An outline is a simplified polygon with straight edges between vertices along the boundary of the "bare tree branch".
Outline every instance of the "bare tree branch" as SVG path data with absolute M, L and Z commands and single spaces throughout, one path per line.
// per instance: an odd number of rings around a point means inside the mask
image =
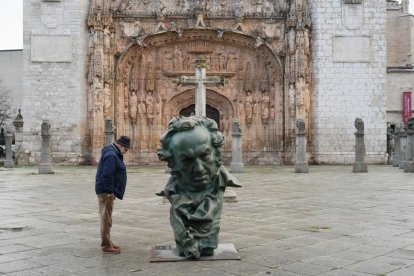
M 13 117 L 10 115 L 11 109 L 11 100 L 10 89 L 9 89 L 3 84 L 3 80 L 0 79 L 0 127 L 4 125 L 5 121 L 6 122 Z

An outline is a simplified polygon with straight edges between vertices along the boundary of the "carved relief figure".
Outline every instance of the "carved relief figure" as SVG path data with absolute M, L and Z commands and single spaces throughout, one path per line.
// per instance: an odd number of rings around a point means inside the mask
M 268 91 L 265 91 L 262 96 L 262 105 L 261 109 L 262 113 L 262 119 L 264 123 L 267 123 L 268 117 L 269 119 L 269 114 L 270 100 L 269 96 L 267 92 Z
M 138 113 L 140 116 L 141 117 L 145 117 L 147 112 L 146 110 L 146 106 L 143 100 L 139 100 L 138 103 Z
M 164 71 L 169 72 L 173 71 L 173 58 L 171 53 L 170 50 L 166 49 L 164 53 Z
M 183 69 L 183 54 L 180 48 L 176 47 L 175 46 L 174 53 L 174 67 L 175 71 L 182 71 Z
M 106 26 L 104 30 L 104 48 L 105 52 L 110 52 L 111 50 L 111 37 L 112 35 L 110 29 L 109 31 L 109 26 Z
M 305 82 L 303 77 L 300 77 L 296 86 L 296 101 L 297 111 L 298 111 L 296 115 L 300 118 L 306 118 L 306 108 L 305 104 L 306 98 L 306 90 L 307 92 L 306 86 L 307 86 Z
M 219 70 L 221 71 L 225 71 L 227 68 L 227 56 L 226 51 L 223 45 L 219 50 L 217 54 L 218 55 L 219 65 Z
M 236 72 L 237 67 L 238 57 L 236 53 L 232 50 L 231 49 L 228 55 L 228 60 L 227 67 L 228 71 L 232 72 Z
M 250 91 L 248 91 L 245 100 L 245 112 L 246 122 L 247 124 L 251 124 L 252 120 L 253 108 L 253 99 Z
M 154 100 L 152 92 L 148 92 L 148 93 L 145 100 L 146 106 L 147 116 L 149 123 L 152 123 L 154 111 Z
M 152 69 L 152 61 L 148 62 L 146 82 L 146 91 L 151 91 L 151 92 L 155 91 L 155 83 L 153 74 L 154 74 L 153 70 Z
M 103 107 L 103 111 L 105 116 L 109 116 L 110 115 L 111 99 L 111 95 L 109 85 L 110 84 L 105 82 L 104 84 L 103 95 L 103 102 L 104 100 Z
M 129 101 L 130 113 L 131 121 L 134 125 L 137 121 L 137 93 L 136 91 L 132 91 L 130 95 L 130 103 Z
M 249 92 L 253 91 L 253 84 L 251 80 L 251 66 L 250 62 L 247 62 L 245 78 L 244 89 L 245 92 L 251 91 Z
M 293 119 L 295 116 L 295 95 L 296 93 L 295 88 L 293 83 L 289 84 L 288 96 L 289 106 L 289 112 Z

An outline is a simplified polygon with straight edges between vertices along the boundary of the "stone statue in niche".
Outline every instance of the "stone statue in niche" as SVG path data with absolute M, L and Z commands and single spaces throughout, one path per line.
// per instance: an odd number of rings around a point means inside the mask
M 259 110 L 259 99 L 256 97 L 254 97 L 253 102 L 253 116 L 256 117 L 258 116 Z
M 129 101 L 130 113 L 131 121 L 134 125 L 137 121 L 137 93 L 136 91 L 132 91 L 130 95 L 130 103 Z
M 146 91 L 151 91 L 151 92 L 155 91 L 155 83 L 153 75 L 154 73 L 152 69 L 152 61 L 148 62 L 146 84 Z
M 273 120 L 275 119 L 276 114 L 275 107 L 272 105 L 270 109 L 270 119 Z
M 251 124 L 252 120 L 253 110 L 253 99 L 250 91 L 248 91 L 245 100 L 245 112 L 246 122 L 247 124 Z
M 164 53 L 164 71 L 169 72 L 173 71 L 173 58 L 171 53 L 169 49 L 166 49 Z
M 262 95 L 262 105 L 261 109 L 262 113 L 262 121 L 263 123 L 267 123 L 269 116 L 270 98 L 267 91 L 264 91 Z
M 152 123 L 153 119 L 154 109 L 154 100 L 152 92 L 148 92 L 145 100 L 147 113 L 147 118 L 149 123 Z
M 289 104 L 289 112 L 293 119 L 295 116 L 295 95 L 296 93 L 295 88 L 293 83 L 289 84 L 288 96 Z
M 129 110 L 129 105 L 127 100 L 124 100 L 124 119 L 128 119 L 129 117 L 129 113 L 128 108 Z
M 145 117 L 147 112 L 145 102 L 144 104 L 144 100 L 139 100 L 138 103 L 138 113 L 140 117 Z
M 219 131 L 215 120 L 200 116 L 174 118 L 169 122 L 168 127 L 160 139 L 161 146 L 158 150 L 159 159 L 167 162 L 167 166 L 171 169 L 171 176 L 166 185 L 165 189 L 156 195 L 167 197 L 171 204 L 170 222 L 173 229 L 178 253 L 187 258 L 197 258 L 214 255 L 214 249 L 218 247 L 218 237 L 220 226 L 220 220 L 223 203 L 223 195 L 227 186 L 240 187 L 237 180 L 221 165 L 221 148 L 224 143 L 224 135 Z

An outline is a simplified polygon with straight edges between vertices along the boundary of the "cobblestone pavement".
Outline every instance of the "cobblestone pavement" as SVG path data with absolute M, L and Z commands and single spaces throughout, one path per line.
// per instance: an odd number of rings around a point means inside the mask
M 169 224 L 169 203 L 154 194 L 162 189 L 168 176 L 162 167 L 129 167 L 127 191 L 123 201 L 115 201 L 113 218 L 112 239 L 122 247 L 122 253 L 118 255 L 100 254 L 100 246 L 97 197 L 94 193 L 95 167 L 81 166 L 76 167 L 55 167 L 55 175 L 38 175 L 36 167 L 0 169 L 0 274 L 11 275 L 248 275 L 384 275 L 392 276 L 414 275 L 414 175 L 390 166 L 369 166 L 369 173 L 352 174 L 352 166 L 310 166 L 310 174 L 294 174 L 292 166 L 262 167 L 247 167 L 245 174 L 236 174 L 244 187 L 233 190 L 238 194 L 238 203 L 225 203 L 223 210 L 220 237 L 220 243 L 234 243 L 242 259 L 238 261 L 196 261 L 149 263 L 150 249 L 156 245 L 174 245 L 173 232 Z

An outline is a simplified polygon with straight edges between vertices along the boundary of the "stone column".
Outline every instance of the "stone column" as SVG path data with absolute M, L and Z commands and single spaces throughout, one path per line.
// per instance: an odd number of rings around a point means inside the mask
M 306 127 L 305 122 L 303 119 L 297 119 L 296 122 L 297 129 L 296 138 L 296 158 L 295 169 L 295 173 L 307 173 L 309 172 L 309 168 L 307 160 L 306 147 L 306 136 L 305 138 L 306 133 L 305 131 Z
M 240 127 L 238 120 L 234 120 L 232 124 L 232 155 L 231 172 L 234 173 L 243 173 L 244 171 L 242 159 L 242 131 Z
M 20 165 L 19 159 L 20 155 L 20 151 L 23 139 L 23 123 L 24 125 L 22 114 L 21 116 L 21 111 L 19 108 L 19 112 L 18 114 L 13 122 L 13 124 L 15 128 L 15 150 L 16 148 L 15 158 Z
M 414 172 L 414 118 L 409 118 L 407 121 L 406 125 L 407 131 L 407 146 L 406 150 L 407 156 L 407 163 L 405 169 L 404 167 L 404 172 Z
M 363 172 L 367 172 L 367 165 L 365 162 L 365 155 L 364 134 L 364 124 L 361 118 L 356 118 L 355 122 L 354 124 L 357 130 L 355 133 L 356 142 L 355 151 L 355 162 L 353 168 L 353 172 L 356 173 Z
M 44 120 L 41 126 L 42 145 L 41 146 L 41 158 L 38 170 L 39 174 L 47 174 L 54 173 L 53 168 L 51 162 L 50 138 L 50 124 L 48 120 Z
M 400 158 L 400 130 L 397 126 L 395 129 L 394 136 L 394 150 L 393 163 L 393 167 L 397 167 L 399 166 Z
M 114 133 L 114 129 L 111 117 L 107 116 L 105 119 L 105 145 L 109 145 L 109 144 L 113 143 Z
M 405 129 L 401 129 L 400 132 L 400 156 L 399 169 L 405 169 L 405 167 L 407 163 L 406 155 L 407 143 L 407 135 Z
M 12 141 L 13 135 L 11 131 L 10 130 L 6 130 L 5 135 L 5 142 L 6 154 L 6 158 L 4 162 L 4 167 L 6 168 L 10 168 L 14 166 L 13 156 L 12 147 Z

